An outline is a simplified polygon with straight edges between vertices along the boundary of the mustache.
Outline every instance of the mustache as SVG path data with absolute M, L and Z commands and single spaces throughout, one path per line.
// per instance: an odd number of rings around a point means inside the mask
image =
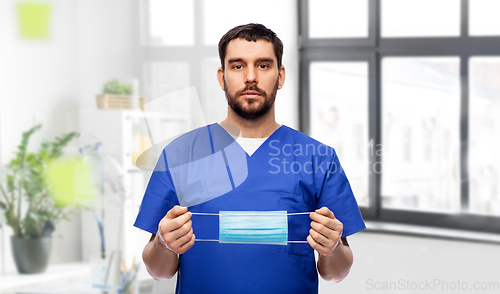
M 261 96 L 266 97 L 266 95 L 265 91 L 259 88 L 254 84 L 249 85 L 245 86 L 246 87 L 242 89 L 238 91 L 237 91 L 235 96 L 239 96 L 242 95 L 243 92 L 248 91 L 254 91 L 258 92 Z

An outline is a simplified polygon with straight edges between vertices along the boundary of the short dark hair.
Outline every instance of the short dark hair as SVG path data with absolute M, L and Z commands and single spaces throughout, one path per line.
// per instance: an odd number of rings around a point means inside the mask
M 230 41 L 236 39 L 244 39 L 248 41 L 256 42 L 258 40 L 264 40 L 269 42 L 273 44 L 274 52 L 276 56 L 278 65 L 278 70 L 280 69 L 282 64 L 283 46 L 282 42 L 273 31 L 265 27 L 264 25 L 255 23 L 251 23 L 249 24 L 241 25 L 233 28 L 226 33 L 221 39 L 218 45 L 219 56 L 221 62 L 221 66 L 224 71 L 224 62 L 227 51 L 227 47 Z

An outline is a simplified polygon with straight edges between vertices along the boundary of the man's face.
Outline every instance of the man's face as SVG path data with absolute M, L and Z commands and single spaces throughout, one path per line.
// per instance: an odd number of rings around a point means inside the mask
M 272 43 L 263 40 L 259 40 L 255 42 L 247 41 L 244 39 L 235 39 L 230 41 L 227 47 L 225 61 L 225 70 L 219 67 L 218 74 L 218 79 L 221 87 L 225 92 L 228 104 L 235 113 L 246 119 L 256 119 L 267 113 L 273 106 L 277 90 L 283 87 L 285 74 L 284 67 L 278 70 L 277 59 L 274 52 Z

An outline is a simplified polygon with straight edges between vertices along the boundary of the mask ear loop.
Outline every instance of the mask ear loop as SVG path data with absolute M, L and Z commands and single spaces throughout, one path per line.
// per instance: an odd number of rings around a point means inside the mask
M 195 212 L 191 212 L 191 214 L 196 215 L 208 215 L 219 216 L 219 214 L 217 213 L 203 213 Z M 299 215 L 310 214 L 314 212 L 300 212 L 298 213 L 287 213 L 287 215 Z
M 190 212 L 194 215 L 202 215 L 215 216 L 219 216 L 219 214 L 217 213 L 206 213 Z M 287 216 L 300 215 L 310 214 L 313 212 L 302 212 L 298 213 L 287 213 Z M 219 242 L 219 240 L 213 239 L 195 239 L 195 241 L 202 241 L 215 242 Z M 309 243 L 306 241 L 287 241 L 287 243 Z

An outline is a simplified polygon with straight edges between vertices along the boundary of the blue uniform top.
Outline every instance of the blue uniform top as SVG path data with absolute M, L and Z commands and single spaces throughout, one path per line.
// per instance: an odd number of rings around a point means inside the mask
M 255 152 L 252 156 L 248 156 L 243 150 L 219 124 L 213 124 L 195 130 L 178 138 L 165 148 L 150 179 L 134 226 L 156 235 L 159 222 L 172 207 L 181 203 L 189 207 L 190 212 L 218 213 L 222 211 L 264 211 L 311 212 L 324 206 L 328 207 L 343 224 L 343 238 L 366 228 L 346 176 L 333 149 L 295 130 L 283 125 L 272 134 Z M 193 247 L 179 257 L 180 262 L 177 279 L 176 293 L 318 293 L 318 277 L 313 249 L 306 243 L 290 243 L 286 245 L 234 244 L 196 241 Z M 219 239 L 219 218 L 215 216 L 192 215 L 192 227 L 197 239 Z M 309 233 L 311 219 L 306 215 L 288 216 L 288 241 L 305 241 Z M 223 174 L 220 167 L 225 167 Z M 186 169 L 191 175 L 186 176 Z

